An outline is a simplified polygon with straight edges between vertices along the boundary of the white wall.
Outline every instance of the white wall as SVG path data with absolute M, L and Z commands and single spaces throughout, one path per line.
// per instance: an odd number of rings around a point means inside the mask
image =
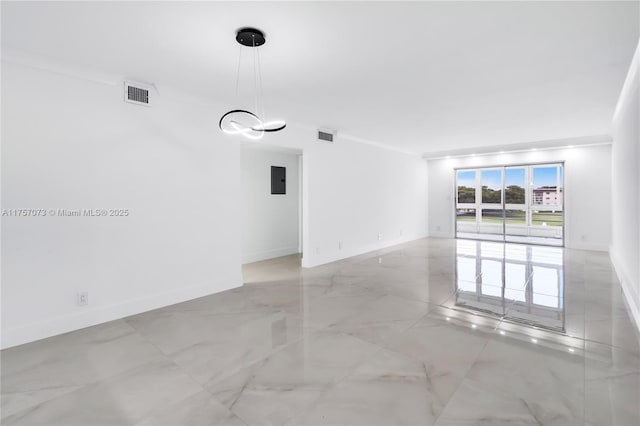
M 598 250 L 608 250 L 611 238 L 611 207 L 610 203 L 611 181 L 611 145 L 599 145 L 522 153 L 511 153 L 433 160 L 429 161 L 429 232 L 431 236 L 454 237 L 455 231 L 454 194 L 455 177 L 453 168 L 466 167 L 479 167 L 508 164 L 526 164 L 531 163 L 565 161 L 564 177 L 565 181 L 565 247 Z
M 612 171 L 613 233 L 610 254 L 625 293 L 626 299 L 640 329 L 640 170 L 640 64 L 640 45 L 639 45 L 617 106 L 613 121 Z
M 221 110 L 184 99 L 171 99 L 165 90 L 151 109 L 124 103 L 122 81 L 106 82 L 91 81 L 10 63 L 2 59 L 2 209 L 129 209 L 128 217 L 2 217 L 2 346 L 6 347 L 212 293 L 241 285 L 240 235 L 240 149 L 237 143 L 222 137 L 216 126 Z M 88 291 L 90 305 L 81 307 L 76 304 L 77 292 Z
M 427 165 L 422 158 L 338 138 L 333 145 L 314 141 L 305 152 L 304 170 L 308 170 L 308 190 L 309 198 L 307 207 L 309 230 L 308 244 L 304 251 L 304 265 L 311 266 L 366 252 L 405 241 L 425 237 L 427 232 Z
M 427 233 L 427 164 L 420 156 L 396 151 L 380 146 L 355 140 L 339 134 L 333 143 L 318 141 L 316 129 L 311 127 L 291 125 L 281 134 L 267 135 L 263 143 L 303 150 L 303 266 L 311 267 L 396 244 L 425 237 Z
M 164 306 L 241 285 L 241 250 L 242 220 L 240 140 L 220 133 L 216 121 L 226 107 L 161 86 L 152 109 L 123 103 L 123 77 L 52 63 L 44 59 L 3 53 L 2 64 L 2 209 L 129 209 L 129 217 L 2 217 L 2 347 L 7 347 Z M 285 131 L 266 136 L 262 143 L 303 151 L 302 201 L 304 266 L 309 267 L 426 236 L 427 230 L 427 164 L 422 158 L 340 135 L 333 144 L 316 140 L 316 127 L 289 123 Z M 79 307 L 76 302 L 77 292 L 89 291 L 89 306 Z
M 298 154 L 287 153 L 270 150 L 260 149 L 252 145 L 244 145 L 241 152 L 242 212 L 242 262 L 247 263 L 292 254 L 299 252 L 299 191 Z M 286 194 L 271 194 L 271 166 L 286 167 Z
M 339 134 L 332 143 L 317 140 L 317 128 L 289 123 L 285 131 L 267 135 L 261 140 L 262 144 L 301 151 L 303 155 L 302 177 L 303 257 L 302 266 L 311 267 L 427 236 L 427 163 L 420 155 L 402 152 Z

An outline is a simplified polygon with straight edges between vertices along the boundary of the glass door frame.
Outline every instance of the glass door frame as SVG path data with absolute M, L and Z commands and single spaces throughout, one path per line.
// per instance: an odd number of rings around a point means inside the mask
M 520 210 L 524 211 L 524 227 L 527 231 L 525 236 L 529 236 L 529 225 L 531 222 L 531 214 L 529 198 L 530 192 L 529 188 L 531 183 L 531 178 L 530 174 L 531 166 L 527 165 L 504 165 L 505 180 L 504 189 L 505 194 L 504 203 L 504 239 L 506 240 L 508 235 L 514 236 L 519 234 L 507 234 L 507 211 L 511 211 L 513 210 L 520 211 Z M 524 170 L 524 180 L 522 185 L 524 191 L 523 198 L 524 196 L 523 203 L 507 203 L 506 197 L 507 187 L 507 170 Z M 517 228 L 522 225 L 516 224 L 509 224 L 509 226 L 514 226 Z
M 505 198 L 504 194 L 505 182 L 505 168 L 501 166 L 498 167 L 484 167 L 476 169 L 478 177 L 478 184 L 476 188 L 476 200 L 480 200 L 477 204 L 478 216 L 478 234 L 495 235 L 505 235 L 505 207 Z M 483 178 L 484 172 L 500 172 L 500 202 L 498 203 L 485 202 L 483 188 L 484 190 L 484 183 Z M 487 221 L 485 222 L 484 210 L 502 210 L 501 224 L 497 225 L 491 222 L 491 215 L 487 215 Z M 491 232 L 491 230 L 497 229 L 502 228 L 500 233 Z
M 454 225 L 455 238 L 458 238 L 458 209 L 475 209 L 475 232 L 479 238 L 472 238 L 481 241 L 498 241 L 514 243 L 532 244 L 533 242 L 507 240 L 506 227 L 506 213 L 507 207 L 517 206 L 515 209 L 520 209 L 522 205 L 518 204 L 506 204 L 506 169 L 515 168 L 521 167 L 525 169 L 525 207 L 527 234 L 524 238 L 535 237 L 529 234 L 532 226 L 533 186 L 533 167 L 555 166 L 561 167 L 562 171 L 558 170 L 557 184 L 562 190 L 562 201 L 560 205 L 562 216 L 562 229 L 561 244 L 546 244 L 542 242 L 537 242 L 533 244 L 556 247 L 564 247 L 566 230 L 566 189 L 565 185 L 566 167 L 565 160 L 529 163 L 513 163 L 497 165 L 481 165 L 473 167 L 467 166 L 454 168 L 454 195 L 453 199 Z M 489 238 L 483 239 L 480 230 L 482 210 L 482 170 L 493 170 L 498 169 L 502 171 L 502 188 L 501 193 L 503 214 L 502 219 L 503 231 L 501 240 Z M 475 192 L 475 203 L 458 203 L 458 171 L 474 172 L 476 185 Z

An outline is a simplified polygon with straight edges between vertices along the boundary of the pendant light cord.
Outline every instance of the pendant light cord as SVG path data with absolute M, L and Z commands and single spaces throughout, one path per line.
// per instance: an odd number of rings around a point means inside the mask
M 240 72 L 242 53 L 242 46 L 240 46 L 239 49 L 239 57 L 236 76 L 235 97 L 237 106 L 240 106 L 239 97 L 239 84 Z
M 259 114 L 258 92 L 257 85 L 258 80 L 256 66 L 256 53 L 255 38 L 252 38 L 253 44 L 253 58 L 254 78 L 254 82 L 255 104 L 255 111 Z
M 263 87 L 261 69 L 260 53 L 257 49 L 256 56 L 257 54 L 258 73 L 258 77 L 259 96 L 262 102 L 261 101 L 262 110 L 260 115 L 264 121 L 265 119 L 266 121 L 265 105 L 263 93 Z
M 253 61 L 254 83 L 254 95 L 255 109 L 256 113 L 264 119 L 265 115 L 264 101 L 260 102 L 263 98 L 263 88 L 261 71 L 260 54 L 258 49 L 255 45 L 255 39 L 252 39 Z M 239 88 L 240 72 L 242 56 L 242 46 L 240 46 L 236 76 L 235 97 L 237 106 L 240 107 L 241 103 L 239 97 Z

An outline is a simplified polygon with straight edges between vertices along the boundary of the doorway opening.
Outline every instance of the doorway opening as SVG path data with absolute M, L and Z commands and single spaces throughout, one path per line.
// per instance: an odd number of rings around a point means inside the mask
M 270 273 L 286 270 L 294 270 L 301 266 L 302 249 L 302 151 L 259 144 L 244 143 L 241 148 L 242 237 L 241 247 L 244 283 L 279 279 L 283 277 L 269 277 Z M 254 269 L 261 272 L 252 275 Z
M 560 246 L 564 246 L 564 163 L 560 162 L 457 169 L 455 170 L 456 178 L 455 194 L 456 212 L 455 225 L 457 238 L 466 238 L 497 241 Z

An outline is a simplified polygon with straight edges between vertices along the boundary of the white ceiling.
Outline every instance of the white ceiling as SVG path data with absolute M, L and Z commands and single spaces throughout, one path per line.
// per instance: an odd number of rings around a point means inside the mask
M 2 1 L 2 46 L 55 60 L 114 73 L 134 79 L 177 88 L 233 105 L 239 46 L 234 39 L 236 28 L 253 25 L 266 31 L 267 43 L 261 50 L 265 99 L 269 116 L 309 125 L 336 128 L 342 133 L 420 153 L 610 133 L 611 117 L 639 37 L 639 2 L 314 2 L 286 3 L 264 2 L 79 2 L 11 3 Z

